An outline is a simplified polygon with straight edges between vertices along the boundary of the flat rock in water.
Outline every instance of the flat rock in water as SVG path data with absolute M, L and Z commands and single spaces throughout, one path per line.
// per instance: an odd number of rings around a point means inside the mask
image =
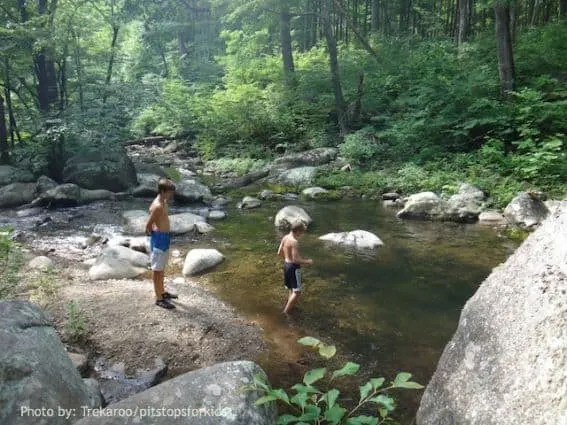
M 395 192 L 389 192 L 391 193 L 386 193 L 382 194 L 382 199 L 384 200 L 395 201 L 401 198 L 401 195 Z
M 210 210 L 209 216 L 208 218 L 212 220 L 220 220 L 225 218 L 226 217 L 226 213 L 224 211 L 216 210 L 212 210 L 211 212 Z
M 113 409 L 137 410 L 141 408 L 171 411 L 178 411 L 179 415 L 154 416 L 138 417 L 136 423 L 143 425 L 271 425 L 276 423 L 277 410 L 274 402 L 258 406 L 254 405 L 259 396 L 258 392 L 237 391 L 242 385 L 253 383 L 254 375 L 266 376 L 260 367 L 250 361 L 239 361 L 218 364 L 184 374 L 113 405 Z M 124 425 L 133 423 L 132 418 L 125 415 L 117 415 L 108 417 L 89 417 L 76 422 L 76 425 Z M 186 409 L 195 409 L 192 413 Z M 185 408 L 185 415 L 181 414 Z
M 316 199 L 321 196 L 326 194 L 330 192 L 329 191 L 323 188 L 319 187 L 313 187 L 305 189 L 302 191 L 302 195 L 312 199 Z
M 462 309 L 458 327 L 452 339 L 444 349 L 436 370 L 423 395 L 417 415 L 417 425 L 517 425 L 522 424 L 557 425 L 567 423 L 567 292 L 565 286 L 567 279 L 567 245 L 564 238 L 567 233 L 567 201 L 532 233 L 505 263 L 495 268 Z
M 479 216 L 479 224 L 489 226 L 505 226 L 509 223 L 501 212 L 495 211 L 483 211 Z
M 258 199 L 253 197 L 247 196 L 239 203 L 238 207 L 242 209 L 250 209 L 257 208 L 261 206 L 261 201 Z
M 266 190 L 262 190 L 258 195 L 258 198 L 262 200 L 269 200 L 273 198 L 274 193 L 272 190 L 264 189 Z
M 91 280 L 126 279 L 134 278 L 146 272 L 150 262 L 149 256 L 140 252 L 135 251 L 129 248 L 122 246 L 109 246 L 103 250 L 93 266 L 89 269 L 89 276 Z
M 200 234 L 206 234 L 211 232 L 215 230 L 215 228 L 211 225 L 205 222 L 198 222 L 194 224 L 196 229 Z
M 100 393 L 96 393 L 90 386 L 86 385 L 67 354 L 53 326 L 36 306 L 23 301 L 16 301 L 0 301 L 0 346 L 2 350 L 0 357 L 0 374 L 2 385 L 0 409 L 0 423 L 8 425 L 46 424 L 53 425 L 70 425 L 80 418 L 84 408 L 101 408 Z M 28 409 L 52 409 L 57 413 L 59 408 L 77 412 L 77 416 L 54 415 L 50 417 L 32 414 Z
M 291 205 L 283 208 L 277 213 L 275 218 L 274 223 L 276 227 L 282 230 L 289 230 L 292 223 L 299 220 L 299 221 L 303 222 L 306 227 L 310 225 L 312 221 L 311 217 L 300 207 Z
M 375 235 L 369 232 L 361 230 L 356 230 L 350 232 L 332 233 L 319 237 L 320 240 L 330 242 L 334 244 L 360 249 L 372 249 L 383 245 L 383 242 Z
M 192 276 L 213 268 L 223 262 L 224 257 L 220 252 L 215 249 L 193 249 L 187 254 L 183 268 L 183 276 Z

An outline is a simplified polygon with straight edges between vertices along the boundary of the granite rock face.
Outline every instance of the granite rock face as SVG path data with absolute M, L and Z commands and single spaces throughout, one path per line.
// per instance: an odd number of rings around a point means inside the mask
M 417 425 L 514 425 L 523 424 L 558 425 L 567 423 L 567 320 L 567 245 L 564 238 L 567 233 L 567 202 L 563 202 L 503 265 L 497 266 L 463 308 L 458 327 L 452 339 L 445 348 L 436 371 L 423 396 L 417 416 Z

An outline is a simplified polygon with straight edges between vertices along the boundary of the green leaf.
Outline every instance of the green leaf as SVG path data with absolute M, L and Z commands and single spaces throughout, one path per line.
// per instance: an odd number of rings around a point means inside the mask
M 308 393 L 302 392 L 291 397 L 291 403 L 292 403 L 304 409 L 307 403 L 307 400 L 309 397 Z
M 319 419 L 321 411 L 322 410 L 318 407 L 313 405 L 307 405 L 304 410 L 304 413 L 299 418 L 300 421 L 311 421 Z
M 422 389 L 425 387 L 424 386 L 416 382 L 412 381 L 407 381 L 397 385 L 397 388 L 414 389 Z
M 359 416 L 355 417 L 352 417 L 347 419 L 345 425 L 377 425 L 378 423 L 378 418 L 367 416 Z
M 336 347 L 333 345 L 328 345 L 321 343 L 319 346 L 319 353 L 323 358 L 328 359 L 332 358 L 336 353 Z
M 387 409 L 385 408 L 379 408 L 379 410 L 378 410 L 380 415 L 383 419 L 387 417 L 389 413 Z
M 360 387 L 360 400 L 362 403 L 362 400 L 366 398 L 370 393 L 372 390 L 372 386 L 371 382 L 369 382 L 364 385 Z
M 346 412 L 346 409 L 341 407 L 337 405 L 336 405 L 331 408 L 326 410 L 324 416 L 325 420 L 330 424 L 328 425 L 335 425 L 339 423 L 340 423 Z
M 304 337 L 298 340 L 299 343 L 303 345 L 313 347 L 317 347 L 320 343 L 321 345 L 321 341 L 316 338 L 307 336 L 308 337 Z
M 296 384 L 291 388 L 294 390 L 299 393 L 299 392 L 312 393 L 317 393 L 321 394 L 321 391 L 314 387 L 309 385 L 297 384 Z
M 280 416 L 279 416 L 277 420 L 276 425 L 287 425 L 298 421 L 299 419 L 295 416 L 287 414 L 285 414 Z
M 396 377 L 393 383 L 394 386 L 397 387 L 402 383 L 407 381 L 411 378 L 412 374 L 405 372 L 400 372 Z
M 394 400 L 390 397 L 385 395 L 378 395 L 378 396 L 370 398 L 369 401 L 372 402 L 376 403 L 382 406 L 391 412 L 391 411 L 395 410 L 395 404 Z
M 318 368 L 308 371 L 304 376 L 303 381 L 306 385 L 310 385 L 316 382 L 324 377 L 326 372 L 326 368 Z
M 381 388 L 385 381 L 385 378 L 372 378 L 370 381 L 371 384 L 374 390 Z
M 265 375 L 261 373 L 260 373 L 253 375 L 253 382 L 256 386 L 265 390 L 269 390 L 269 386 L 267 384 Z
M 278 399 L 276 396 L 272 395 L 266 395 L 261 397 L 254 403 L 256 407 Z
M 340 393 L 339 390 L 335 389 L 331 389 L 320 398 L 325 401 L 326 404 L 328 409 L 332 408 L 335 404 L 338 397 Z
M 277 399 L 282 401 L 286 403 L 286 404 L 290 404 L 289 398 L 286 392 L 282 389 L 272 389 L 266 394 L 276 397 Z
M 333 372 L 331 379 L 332 380 L 338 377 L 345 376 L 352 376 L 356 374 L 359 370 L 360 369 L 360 365 L 351 362 L 347 362 L 342 368 Z

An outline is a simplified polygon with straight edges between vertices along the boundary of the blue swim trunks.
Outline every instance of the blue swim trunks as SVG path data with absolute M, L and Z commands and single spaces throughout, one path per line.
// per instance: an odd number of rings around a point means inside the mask
M 168 258 L 168 252 L 170 245 L 170 234 L 166 232 L 155 232 L 155 231 L 151 233 L 150 242 L 150 257 L 151 269 L 154 271 L 163 271 L 166 266 Z

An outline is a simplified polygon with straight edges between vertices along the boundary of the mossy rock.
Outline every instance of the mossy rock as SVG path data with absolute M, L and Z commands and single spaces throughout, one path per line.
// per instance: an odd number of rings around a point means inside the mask
M 522 229 L 516 226 L 508 226 L 503 230 L 502 234 L 506 237 L 512 240 L 521 242 L 525 240 L 529 235 L 529 232 Z
M 175 168 L 169 167 L 171 168 L 166 168 L 165 171 L 167 178 L 176 183 L 178 183 L 182 180 L 183 176 L 177 168 Z
M 302 194 L 300 195 L 300 199 L 307 201 L 336 201 L 340 200 L 344 197 L 343 196 L 340 192 L 335 190 L 331 190 L 323 193 L 319 193 L 313 196 Z

